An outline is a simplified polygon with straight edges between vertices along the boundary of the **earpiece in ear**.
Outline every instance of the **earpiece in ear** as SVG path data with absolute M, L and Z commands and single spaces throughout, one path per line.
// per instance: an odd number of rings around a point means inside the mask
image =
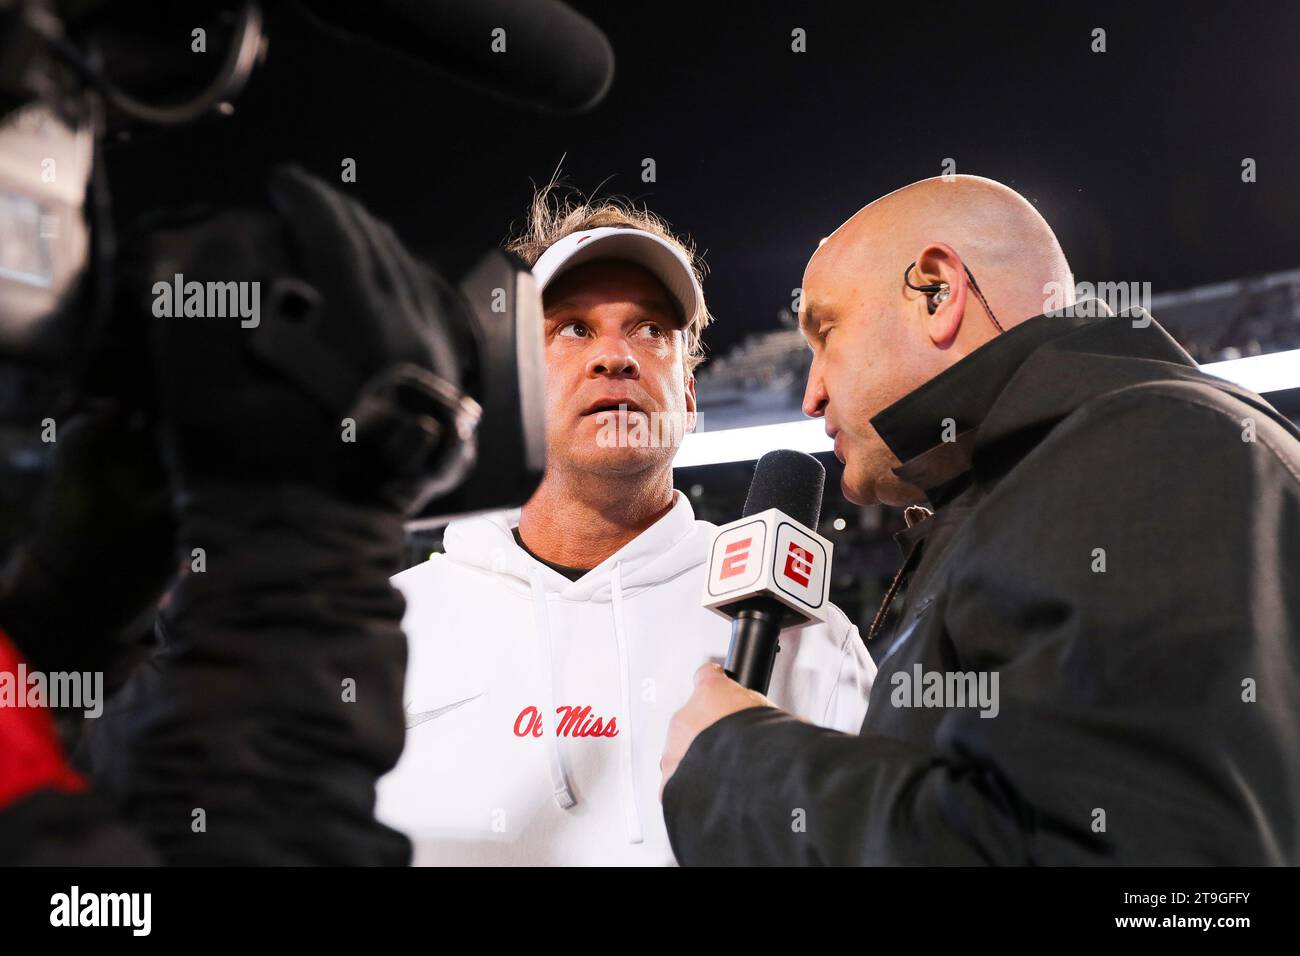
M 939 291 L 933 294 L 930 300 L 928 311 L 932 314 L 936 311 L 939 305 L 946 301 L 950 294 L 950 286 L 946 283 L 940 283 L 940 287 Z
M 910 273 L 917 263 L 913 262 L 904 272 L 904 282 L 907 287 L 916 291 L 924 293 L 930 296 L 927 305 L 928 312 L 932 314 L 937 310 L 938 306 L 948 298 L 950 293 L 950 287 L 948 283 L 942 282 L 935 284 L 915 285 L 909 280 Z

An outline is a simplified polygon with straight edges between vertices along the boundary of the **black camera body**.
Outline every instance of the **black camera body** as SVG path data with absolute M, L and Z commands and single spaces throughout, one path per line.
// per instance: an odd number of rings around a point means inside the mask
M 186 22 L 210 22 L 212 41 L 227 46 L 217 76 L 183 103 L 149 104 L 117 84 L 106 71 L 115 64 L 138 74 L 158 39 L 127 28 L 144 22 L 140 10 L 110 1 L 54 3 L 49 0 L 0 0 L 0 474 L 7 489 L 22 489 L 37 479 L 51 456 L 44 423 L 72 412 L 86 399 L 107 396 L 131 404 L 149 391 L 138 379 L 151 375 L 139 316 L 126 314 L 122 303 L 143 300 L 129 284 L 157 270 L 138 262 L 139 248 L 116 248 L 115 223 L 132 220 L 131 209 L 109 215 L 108 186 L 97 146 L 107 132 L 126 123 L 176 127 L 233 101 L 266 48 L 258 5 L 203 1 L 185 11 Z M 540 295 L 525 265 L 496 249 L 451 270 L 436 273 L 441 294 L 423 332 L 456 357 L 456 370 L 442 377 L 397 367 L 367 383 L 354 404 L 359 427 L 378 435 L 376 453 L 389 456 L 420 491 L 407 499 L 427 524 L 457 515 L 519 505 L 535 490 L 544 466 L 542 319 Z M 64 35 L 65 21 L 78 21 L 75 42 Z M 177 86 L 171 78 L 145 86 Z

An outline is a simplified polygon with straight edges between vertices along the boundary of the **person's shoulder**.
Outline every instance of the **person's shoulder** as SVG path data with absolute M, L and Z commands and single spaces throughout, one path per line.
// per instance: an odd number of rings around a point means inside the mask
M 447 558 L 445 554 L 434 553 L 425 560 L 398 573 L 390 578 L 390 583 L 400 591 L 410 600 L 413 596 L 417 596 L 429 588 L 438 588 L 447 582 L 449 578 L 455 574 L 454 563 Z
M 782 686 L 790 697 L 788 703 L 794 712 L 821 725 L 845 732 L 856 732 L 861 725 L 870 691 L 876 677 L 876 665 L 867 652 L 856 626 L 840 608 L 832 604 L 827 607 L 827 621 L 803 627 L 792 641 L 781 640 L 783 650 L 790 644 L 794 644 L 793 658 L 783 663 L 788 672 Z
M 1026 574 L 1039 581 L 1058 579 L 1073 588 L 1095 579 L 1106 555 L 1128 561 L 1128 568 L 1145 567 L 1155 560 L 1179 560 L 1181 575 L 1225 573 L 1228 565 L 1246 568 L 1241 549 L 1250 549 L 1263 528 L 1277 525 L 1259 518 L 1284 500 L 1300 505 L 1300 447 L 1289 428 L 1252 402 L 1208 383 L 1161 381 L 1126 387 L 1087 402 L 1055 426 L 1045 438 L 988 487 L 965 522 L 952 563 L 954 593 L 975 593 L 988 581 L 986 555 L 994 555 L 1003 575 Z M 1178 576 L 1110 575 L 1107 581 L 1145 584 Z M 1267 533 L 1294 536 L 1294 530 L 1284 524 Z M 1216 547 L 1205 547 L 1207 529 L 1216 542 Z
M 1121 445 L 1150 442 L 1153 434 L 1172 450 L 1193 452 L 1211 450 L 1227 454 L 1268 452 L 1293 464 L 1300 458 L 1300 443 L 1284 424 L 1240 395 L 1206 381 L 1169 380 L 1140 383 L 1102 395 L 1084 404 L 1063 423 L 1075 437 L 1103 437 L 1109 443 Z
M 815 655 L 820 659 L 837 658 L 853 652 L 855 643 L 860 646 L 863 642 L 858 638 L 856 624 L 835 604 L 829 602 L 825 621 L 807 625 L 799 631 L 799 653 Z
M 435 552 L 426 559 L 391 576 L 390 583 L 405 593 L 409 591 L 422 593 L 431 590 L 462 590 L 468 581 L 478 582 L 479 586 L 488 587 L 500 576 L 486 568 L 472 566 L 440 552 Z
M 1060 422 L 1013 471 L 1022 480 L 1013 482 L 1019 491 L 1056 495 L 1061 492 L 1060 479 L 1077 492 L 1080 477 L 1093 476 L 1093 483 L 1156 494 L 1183 487 L 1194 473 L 1200 487 L 1217 487 L 1225 492 L 1220 505 L 1231 508 L 1245 503 L 1233 500 L 1263 482 L 1281 481 L 1300 495 L 1300 445 L 1291 429 L 1267 411 L 1226 390 L 1201 381 L 1157 381 L 1125 387 L 1087 401 Z
M 702 519 L 696 518 L 694 522 L 694 535 L 705 541 L 710 541 L 717 530 L 718 524 Z
M 842 634 L 850 628 L 855 626 L 851 620 L 838 606 L 833 603 L 828 603 L 827 624 L 834 633 L 838 634 Z
M 828 626 L 831 634 L 837 642 L 837 650 L 853 660 L 855 669 L 865 675 L 869 681 L 873 680 L 877 669 L 874 660 L 870 655 L 856 623 L 836 605 L 831 604 L 828 610 Z
M 474 613 L 481 614 L 498 605 L 495 600 L 507 590 L 500 577 L 478 568 L 468 566 L 437 552 L 428 559 L 393 576 L 389 581 L 402 595 L 407 605 L 402 626 L 411 637 L 429 630 L 443 630 L 442 625 L 458 620 L 466 614 Z

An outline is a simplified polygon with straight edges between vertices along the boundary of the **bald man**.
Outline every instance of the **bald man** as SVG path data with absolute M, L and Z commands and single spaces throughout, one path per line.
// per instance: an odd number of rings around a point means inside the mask
M 898 535 L 904 561 L 866 638 L 880 666 L 864 725 L 856 737 L 803 724 L 709 665 L 697 671 L 695 693 L 673 719 L 662 761 L 664 814 L 674 852 L 683 864 L 1300 864 L 1300 432 L 1257 394 L 1205 374 L 1145 311 L 1117 316 L 1089 300 L 1046 315 L 1047 302 L 1073 287 L 1069 266 L 1048 224 L 1014 190 L 975 176 L 915 183 L 863 208 L 820 246 L 806 267 L 801 324 L 813 353 L 803 410 L 823 420 L 844 468 L 843 492 L 851 501 L 907 507 L 908 528 Z

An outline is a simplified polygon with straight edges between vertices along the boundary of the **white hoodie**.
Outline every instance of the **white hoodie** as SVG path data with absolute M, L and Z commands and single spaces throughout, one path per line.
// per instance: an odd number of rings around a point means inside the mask
M 408 730 L 401 761 L 378 785 L 377 816 L 412 838 L 416 865 L 662 865 L 674 863 L 659 805 L 660 759 L 671 715 L 690 697 L 695 669 L 706 660 L 724 660 L 730 637 L 729 623 L 701 606 L 706 557 L 714 525 L 696 519 L 687 497 L 676 491 L 673 509 L 627 545 L 575 582 L 529 556 L 514 539 L 518 510 L 452 522 L 443 537 L 446 551 L 392 579 L 408 601 L 403 626 L 410 645 L 405 694 Z M 829 623 L 784 633 L 768 697 L 776 704 L 811 722 L 856 734 L 861 726 L 875 668 L 853 624 L 833 605 Z

